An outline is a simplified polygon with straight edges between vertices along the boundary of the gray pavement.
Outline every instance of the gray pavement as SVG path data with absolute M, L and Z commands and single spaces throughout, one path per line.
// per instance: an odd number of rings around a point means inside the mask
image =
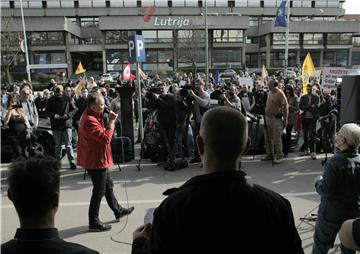
M 202 172 L 199 164 L 191 165 L 190 167 L 173 172 L 166 171 L 147 160 L 143 163 L 140 172 L 135 166 L 139 160 L 136 160 L 121 165 L 121 171 L 115 166 L 110 169 L 115 184 L 114 189 L 119 202 L 124 206 L 135 206 L 135 210 L 129 217 L 121 219 L 120 223 L 115 223 L 113 214 L 104 199 L 101 206 L 100 216 L 103 221 L 112 223 L 112 231 L 97 233 L 88 232 L 88 223 L 87 214 L 92 185 L 89 177 L 83 180 L 84 172 L 81 168 L 74 171 L 68 170 L 68 163 L 64 157 L 61 173 L 61 190 L 60 207 L 56 217 L 56 225 L 60 232 L 61 237 L 69 241 L 78 243 L 97 250 L 101 253 L 131 253 L 132 232 L 139 225 L 143 223 L 145 209 L 157 206 L 164 198 L 162 192 L 168 188 L 179 186 L 191 177 Z M 300 157 L 294 152 L 281 164 L 272 166 L 270 162 L 260 162 L 261 155 L 257 155 L 253 161 L 253 156 L 246 156 L 242 159 L 244 171 L 247 173 L 249 180 L 267 187 L 287 197 L 291 203 L 299 233 L 302 239 L 305 253 L 311 253 L 313 229 L 313 224 L 301 223 L 299 218 L 303 217 L 312 210 L 316 213 L 320 198 L 315 192 L 313 186 L 314 178 L 322 173 L 321 161 L 325 155 L 318 156 L 318 160 L 312 160 L 308 157 Z M 15 231 L 19 224 L 15 209 L 7 198 L 6 189 L 7 164 L 1 164 L 1 243 L 10 240 L 14 235 Z M 221 205 L 221 200 L 214 200 L 214 205 Z M 332 253 L 338 252 L 332 249 Z

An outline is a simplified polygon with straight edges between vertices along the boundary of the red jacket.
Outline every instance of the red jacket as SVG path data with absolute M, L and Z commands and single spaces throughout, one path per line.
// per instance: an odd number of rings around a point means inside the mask
M 78 132 L 77 159 L 77 165 L 78 165 L 86 169 L 93 169 L 108 168 L 113 165 L 112 157 L 110 148 L 110 144 L 113 134 L 114 130 L 111 128 L 104 128 L 103 122 L 101 116 L 89 108 L 86 108 L 81 117 Z

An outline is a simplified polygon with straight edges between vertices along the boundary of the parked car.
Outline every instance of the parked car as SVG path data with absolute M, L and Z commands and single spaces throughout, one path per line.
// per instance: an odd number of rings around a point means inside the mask
M 219 74 L 220 78 L 230 78 L 237 73 L 236 72 L 236 71 L 232 69 L 227 69 L 225 70 Z
M 40 118 L 38 128 L 33 133 L 38 137 L 34 145 L 36 154 L 43 154 L 50 155 L 54 156 L 55 152 L 55 146 L 52 132 L 50 126 L 50 120 L 48 119 Z M 9 129 L 4 127 L 2 123 L 1 128 L 1 163 L 5 163 L 11 161 L 13 157 L 13 150 L 9 139 L 7 138 L 9 134 Z M 29 155 L 29 151 L 25 151 L 25 155 Z
M 113 78 L 110 73 L 104 73 L 106 74 L 102 74 L 100 79 L 105 82 L 113 82 Z
M 116 80 L 120 74 L 121 73 L 115 71 L 113 72 L 109 72 L 109 73 L 113 79 L 114 80 Z

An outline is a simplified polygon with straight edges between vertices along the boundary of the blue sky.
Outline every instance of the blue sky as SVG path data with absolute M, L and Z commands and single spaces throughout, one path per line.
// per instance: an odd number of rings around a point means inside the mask
M 358 0 L 346 0 L 344 4 L 343 5 L 344 10 L 345 8 L 345 13 L 348 14 L 359 14 L 360 16 L 360 1 Z

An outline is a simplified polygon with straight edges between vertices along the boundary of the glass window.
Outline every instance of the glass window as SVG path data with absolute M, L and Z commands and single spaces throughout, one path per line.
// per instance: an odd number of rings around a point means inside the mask
M 144 37 L 144 41 L 147 42 L 157 42 L 157 34 L 156 30 L 145 30 L 141 32 Z
M 47 35 L 49 41 L 59 41 L 59 42 L 63 41 L 63 33 L 61 32 L 48 32 Z
M 224 63 L 237 62 L 241 62 L 242 50 L 241 48 L 235 48 L 233 49 L 213 49 L 212 54 L 212 61 L 214 64 L 217 63 Z
M 61 7 L 64 8 L 74 8 L 74 1 L 68 0 L 61 0 Z
M 247 0 L 235 0 L 235 7 L 247 7 Z
M 215 3 L 216 7 L 228 7 L 228 1 L 226 0 L 215 0 Z
M 60 0 L 48 0 L 47 3 L 47 8 L 60 8 Z
M 87 18 L 84 17 L 80 18 L 80 26 L 85 27 L 98 27 L 99 22 L 99 18 L 97 17 L 89 17 Z
M 311 1 L 307 1 L 303 0 L 302 3 L 302 7 L 307 7 L 311 8 Z
M 173 54 L 172 50 L 159 50 L 158 53 L 158 61 L 159 63 L 163 63 L 168 62 L 168 61 L 173 59 Z
M 8 1 L 1 1 L 0 5 L 1 3 L 1 8 L 10 8 L 10 2 Z
M 322 45 L 323 43 L 323 34 L 313 34 L 305 33 L 303 37 L 303 43 L 306 45 Z
M 185 3 L 186 7 L 197 7 L 198 5 L 198 1 L 196 0 L 185 0 Z
M 141 6 L 144 7 L 154 6 L 154 0 L 142 0 L 141 2 Z
M 352 55 L 352 65 L 360 65 L 360 52 L 353 52 Z
M 262 17 L 261 21 L 262 19 L 262 24 L 270 22 L 273 22 L 274 18 L 275 17 Z
M 323 62 L 323 66 L 327 67 L 332 66 L 334 66 L 334 61 L 335 53 L 333 52 L 324 52 Z
M 29 1 L 29 8 L 42 8 L 42 2 L 40 1 Z
M 93 0 L 93 7 L 106 7 L 106 5 L 105 0 Z
M 124 7 L 137 7 L 137 1 L 133 0 L 123 0 L 124 2 Z
M 258 26 L 259 20 L 259 18 L 257 17 L 249 17 L 249 26 Z
M 150 49 L 146 50 L 146 62 L 158 62 L 158 53 L 157 55 L 158 51 L 156 50 L 155 50 Z
M 273 35 L 273 39 L 272 44 L 275 45 L 281 45 L 285 44 L 285 33 L 274 33 Z M 290 33 L 289 36 L 289 41 L 288 39 L 289 45 L 295 45 L 299 44 L 299 34 L 297 33 Z
M 302 1 L 300 0 L 293 0 L 293 7 L 302 7 Z
M 350 34 L 343 34 L 333 33 L 329 33 L 327 36 L 327 43 L 330 45 L 343 45 L 343 44 L 347 45 L 351 45 L 352 41 L 351 39 L 352 35 Z
M 92 2 L 90 1 L 78 1 L 79 3 L 79 7 L 92 7 Z
M 161 42 L 172 42 L 173 40 L 173 34 L 171 30 L 160 30 L 156 31 L 158 32 L 158 41 Z
M 172 2 L 172 6 L 175 7 L 184 7 L 185 5 L 185 0 L 173 0 Z
M 352 45 L 355 47 L 360 47 L 360 37 L 352 37 Z
M 178 30 L 178 38 L 179 42 L 183 42 L 187 44 L 192 43 L 197 43 L 204 42 L 205 38 L 205 35 L 203 30 Z
M 167 4 L 167 0 L 156 0 L 155 2 L 155 6 L 158 7 L 167 7 L 168 5 Z
M 278 1 L 274 0 L 267 0 L 265 1 L 264 2 L 264 7 L 276 7 L 276 2 Z
M 213 41 L 216 42 L 242 42 L 243 40 L 243 31 L 241 30 L 227 30 L 221 29 L 223 30 L 213 30 Z
M 206 0 L 207 8 L 208 7 L 214 7 L 215 5 L 215 0 Z M 203 5 L 204 7 L 204 2 L 205 0 L 203 0 Z
M 248 0 L 248 7 L 260 7 L 260 0 Z
M 66 63 L 65 54 L 66 53 L 51 53 L 50 55 L 51 59 L 51 63 L 53 64 L 58 63 Z
M 106 59 L 107 64 L 111 64 L 113 65 L 118 64 L 122 65 L 121 64 L 128 61 L 128 51 L 126 50 L 107 50 L 106 53 Z
M 255 68 L 258 67 L 258 54 L 256 53 L 250 53 L 246 54 L 246 66 L 251 68 Z
M 328 0 L 328 7 L 335 7 L 340 8 L 341 6 L 341 2 L 343 1 L 335 0 Z
M 321 0 L 317 0 L 316 2 L 315 0 L 315 7 L 327 7 L 327 3 L 328 1 Z
M 117 0 L 111 0 L 110 5 L 112 7 L 123 7 L 124 5 L 123 6 L 123 1 Z
M 336 54 L 336 66 L 340 66 L 343 67 L 347 66 L 348 58 L 348 52 L 345 50 L 340 50 L 342 51 L 337 51 Z

